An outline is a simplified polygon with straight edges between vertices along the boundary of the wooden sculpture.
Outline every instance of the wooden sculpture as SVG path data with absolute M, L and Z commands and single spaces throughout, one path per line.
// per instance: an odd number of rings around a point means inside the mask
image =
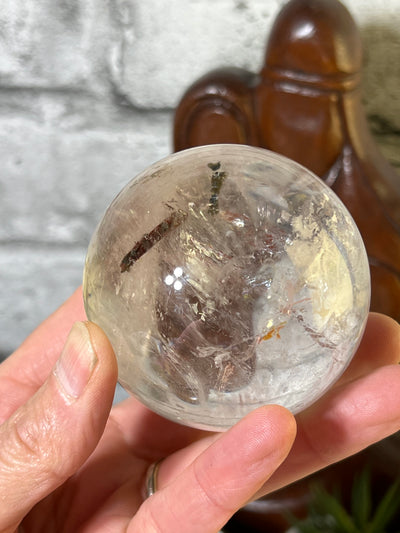
M 280 12 L 270 34 L 263 70 L 258 74 L 234 68 L 219 69 L 208 74 L 192 85 L 183 97 L 176 111 L 174 127 L 174 142 L 176 151 L 202 144 L 223 143 L 244 143 L 263 147 L 290 157 L 307 167 L 323 179 L 339 196 L 351 212 L 364 239 L 370 262 L 372 282 L 372 310 L 383 312 L 400 321 L 400 178 L 380 153 L 370 133 L 362 105 L 360 82 L 361 78 L 362 47 L 359 32 L 348 10 L 338 0 L 292 0 Z
M 362 105 L 361 82 L 362 46 L 359 32 L 348 10 L 338 0 L 291 0 L 281 10 L 270 33 L 263 70 L 258 74 L 235 68 L 220 69 L 207 74 L 188 89 L 176 110 L 174 126 L 174 142 L 176 151 L 202 144 L 223 143 L 242 143 L 263 147 L 290 157 L 312 170 L 336 192 L 351 212 L 361 232 L 368 252 L 372 281 L 372 295 L 371 308 L 400 320 L 400 178 L 381 155 L 370 133 Z M 287 530 L 288 525 L 283 512 L 289 509 L 299 514 L 304 513 L 309 496 L 310 477 L 246 507 L 235 516 L 226 531 L 268 532 L 280 533 Z M 374 465 L 374 481 L 386 481 L 400 466 L 399 453 L 400 437 L 398 435 L 312 477 L 328 486 L 339 482 L 345 489 L 355 470 L 366 463 Z M 382 461 L 382 455 L 388 456 L 388 462 Z

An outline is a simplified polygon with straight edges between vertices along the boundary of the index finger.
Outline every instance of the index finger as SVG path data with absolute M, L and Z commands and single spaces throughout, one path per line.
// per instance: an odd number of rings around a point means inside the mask
M 172 457 L 168 457 L 160 464 L 159 490 L 144 502 L 133 519 L 129 522 L 129 505 L 125 511 L 126 523 L 121 519 L 123 530 L 128 532 L 153 530 L 173 533 L 186 532 L 211 533 L 219 530 L 240 507 L 244 505 L 281 464 L 289 452 L 295 436 L 296 428 L 293 416 L 281 406 L 266 406 L 253 411 L 225 433 L 212 438 L 211 445 L 206 437 L 200 444 L 199 454 L 168 483 L 164 482 L 161 472 Z
M 370 373 L 374 369 L 383 366 L 400 363 L 400 325 L 393 319 L 385 315 L 371 312 L 368 317 L 366 328 L 359 347 L 353 359 L 343 375 L 335 386 L 339 386 L 352 381 Z

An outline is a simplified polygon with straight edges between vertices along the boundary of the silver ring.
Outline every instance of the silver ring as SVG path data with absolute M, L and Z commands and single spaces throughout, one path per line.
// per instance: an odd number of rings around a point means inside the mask
M 147 471 L 145 481 L 145 497 L 147 498 L 153 495 L 157 490 L 157 478 L 159 469 L 162 459 L 151 464 Z

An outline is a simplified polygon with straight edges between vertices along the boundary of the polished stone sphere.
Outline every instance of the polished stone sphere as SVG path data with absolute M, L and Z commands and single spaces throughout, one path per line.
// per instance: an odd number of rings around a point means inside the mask
M 88 318 L 102 327 L 113 345 L 118 361 L 120 383 L 149 408 L 170 419 L 199 428 L 222 430 L 229 427 L 254 408 L 271 403 L 283 405 L 296 414 L 318 399 L 344 371 L 360 342 L 369 309 L 370 279 L 366 252 L 357 227 L 341 201 L 320 179 L 296 163 L 266 150 L 242 145 L 210 145 L 179 152 L 151 166 L 131 181 L 114 200 L 94 233 L 87 255 L 84 277 L 84 299 Z

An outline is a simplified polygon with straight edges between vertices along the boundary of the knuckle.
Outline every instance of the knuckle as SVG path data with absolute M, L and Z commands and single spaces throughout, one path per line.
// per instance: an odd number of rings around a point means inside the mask
M 137 531 L 146 531 L 146 533 L 163 533 L 164 530 L 159 522 L 160 518 L 159 514 L 156 510 L 154 505 L 152 505 L 154 501 L 150 498 L 144 502 L 139 512 L 130 524 L 127 530 L 127 533 L 133 533 Z M 155 499 L 155 496 L 151 497 Z
M 34 416 L 30 417 L 18 414 L 7 421 L 2 428 L 5 432 L 5 445 L 3 445 L 1 454 L 3 464 L 9 464 L 13 469 L 17 468 L 20 471 L 34 470 L 39 477 L 41 472 L 44 478 L 49 479 L 57 478 L 57 459 L 59 452 L 54 442 L 54 423 L 50 410 L 46 413 L 41 413 L 40 417 Z
M 219 487 L 219 490 L 215 490 L 215 484 L 207 482 L 207 479 L 205 475 L 200 473 L 198 468 L 196 468 L 196 463 L 194 463 L 194 471 L 195 481 L 201 493 L 203 501 L 209 510 L 214 509 L 215 513 L 218 514 L 229 515 L 236 511 L 236 506 L 232 505 L 232 501 L 236 499 L 231 499 L 231 491 L 229 487 Z

